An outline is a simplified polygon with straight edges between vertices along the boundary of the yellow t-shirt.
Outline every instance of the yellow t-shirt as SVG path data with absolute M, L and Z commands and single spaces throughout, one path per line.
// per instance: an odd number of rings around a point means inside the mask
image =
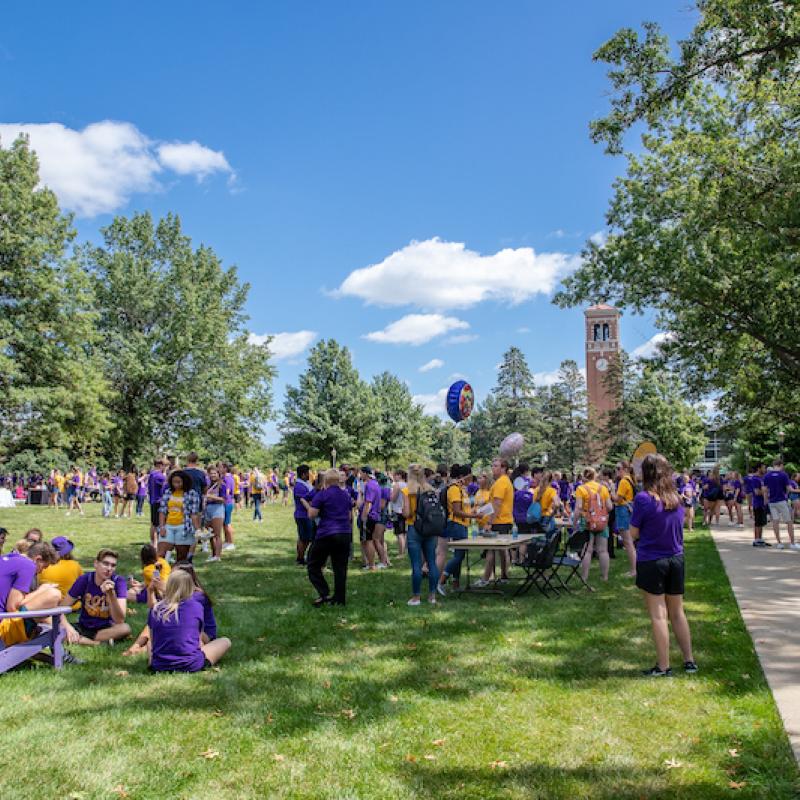
M 143 567 L 143 578 L 145 587 L 148 587 L 152 581 L 153 575 L 157 566 L 160 566 L 160 572 L 161 580 L 164 581 L 168 578 L 171 572 L 171 567 L 167 561 L 162 558 L 158 558 L 156 564 L 150 564 Z
M 262 487 L 258 487 L 256 484 L 257 480 L 257 476 L 255 472 L 251 473 L 249 477 L 250 487 L 250 491 L 251 495 L 261 495 L 263 492 L 263 486 L 266 480 L 262 473 L 261 480 Z
M 39 584 L 50 583 L 56 584 L 61 592 L 62 599 L 67 595 L 75 580 L 83 574 L 83 570 L 79 563 L 73 559 L 61 559 L 55 564 L 49 566 L 42 570 L 39 576 Z M 73 607 L 78 608 L 81 601 L 77 601 Z
M 234 491 L 235 495 L 240 493 L 240 489 L 241 479 L 239 475 L 238 474 L 234 474 Z
M 490 502 L 491 494 L 490 490 L 478 490 L 475 495 L 474 507 L 477 509 L 485 505 Z M 484 516 L 477 519 L 479 527 L 484 528 L 489 524 L 489 516 Z
M 500 510 L 495 514 L 493 524 L 513 524 L 513 503 L 514 491 L 513 486 L 508 476 L 503 474 L 494 482 L 491 492 L 491 500 L 500 499 Z
M 547 486 L 540 500 L 538 494 L 538 486 L 533 492 L 533 496 L 535 500 L 539 500 L 542 510 L 542 516 L 553 516 L 554 512 L 555 501 L 557 496 L 557 491 L 551 486 Z
M 58 475 L 54 477 L 53 481 L 56 488 L 59 492 L 63 492 L 65 484 L 65 479 L 63 475 Z
M 169 498 L 167 504 L 166 524 L 171 525 L 181 525 L 184 523 L 183 502 L 183 490 L 173 492 Z
M 407 525 L 413 525 L 416 515 L 417 498 L 416 495 L 410 495 L 407 487 L 403 487 L 400 492 L 408 499 L 409 511 L 409 515 L 405 517 Z
M 470 519 L 460 514 L 454 514 L 453 507 L 453 503 L 460 503 L 462 512 L 467 509 L 468 505 L 466 494 L 462 486 L 454 484 L 448 487 L 447 494 L 448 519 L 462 525 L 467 525 Z
M 634 496 L 634 491 L 632 483 L 629 477 L 625 476 L 620 481 L 617 490 L 617 495 L 623 501 L 619 504 L 622 505 L 633 502 Z
M 580 498 L 582 502 L 582 510 L 585 511 L 589 508 L 590 493 L 595 494 L 599 492 L 602 502 L 605 503 L 610 499 L 610 495 L 606 486 L 600 484 L 596 481 L 590 481 L 579 486 L 575 491 L 575 495 L 576 499 Z

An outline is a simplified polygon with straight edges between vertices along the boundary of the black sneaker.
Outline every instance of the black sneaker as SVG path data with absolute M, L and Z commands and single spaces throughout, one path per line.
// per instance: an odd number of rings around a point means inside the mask
M 63 658 L 62 660 L 63 664 L 81 665 L 85 663 L 85 661 L 78 658 L 69 652 L 65 651 L 63 654 Z
M 689 674 L 693 674 L 698 672 L 698 668 L 697 664 L 693 661 L 687 661 L 683 664 L 685 673 Z
M 672 677 L 672 672 L 671 668 L 662 669 L 657 665 L 656 665 L 650 669 L 642 671 L 643 676 L 648 677 Z
M 318 597 L 311 602 L 312 606 L 317 608 L 325 605 L 331 602 L 329 597 Z

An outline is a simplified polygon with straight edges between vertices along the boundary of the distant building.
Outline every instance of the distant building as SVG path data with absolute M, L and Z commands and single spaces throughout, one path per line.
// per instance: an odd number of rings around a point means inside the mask
M 609 369 L 619 359 L 619 311 L 608 304 L 596 304 L 585 310 L 585 353 L 588 412 L 591 451 L 589 455 L 591 462 L 598 463 L 603 460 L 609 445 L 607 430 L 609 414 L 617 408 L 619 399 L 610 391 L 606 380 Z
M 707 439 L 702 459 L 695 463 L 693 469 L 700 470 L 704 472 L 712 469 L 717 465 L 726 466 L 726 459 L 731 455 L 731 449 L 729 440 L 720 433 L 717 429 L 707 427 L 706 432 Z

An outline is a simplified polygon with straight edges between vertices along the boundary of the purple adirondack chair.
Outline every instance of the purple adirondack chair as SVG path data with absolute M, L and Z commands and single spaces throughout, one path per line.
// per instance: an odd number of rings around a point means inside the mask
M 69 614 L 72 609 L 66 606 L 32 611 L 0 613 L 0 619 L 9 618 L 38 618 L 51 617 L 52 627 L 27 641 L 5 646 L 0 645 L 0 674 L 5 672 L 31 658 L 46 648 L 51 648 L 53 659 L 53 666 L 57 669 L 61 669 L 64 654 L 63 643 L 66 634 L 61 627 L 61 621 L 62 615 Z

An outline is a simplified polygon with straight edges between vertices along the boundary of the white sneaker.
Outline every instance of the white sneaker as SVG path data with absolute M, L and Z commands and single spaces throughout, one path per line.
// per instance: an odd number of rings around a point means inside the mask
M 472 586 L 476 588 L 483 588 L 490 585 L 490 581 L 481 578 L 473 582 Z
M 235 550 L 235 544 L 233 543 L 225 543 L 222 548 L 225 551 L 231 551 Z
M 790 545 L 790 549 L 795 550 L 800 550 L 800 543 L 793 543 Z
M 222 560 L 220 558 L 219 556 L 215 556 L 211 555 L 206 561 L 206 563 L 218 562 Z
M 376 566 L 378 570 L 380 570 L 387 569 L 387 565 L 383 563 L 379 562 Z
M 421 602 L 420 598 L 412 598 L 408 600 L 407 605 L 410 606 L 418 606 L 422 603 Z
M 447 596 L 446 590 L 444 584 L 438 583 L 436 587 L 436 591 L 443 597 Z
M 786 549 L 786 546 L 782 543 L 778 543 L 775 545 L 776 549 L 781 550 Z
M 437 600 L 435 596 L 436 595 L 431 595 L 428 599 L 429 604 L 437 604 Z

